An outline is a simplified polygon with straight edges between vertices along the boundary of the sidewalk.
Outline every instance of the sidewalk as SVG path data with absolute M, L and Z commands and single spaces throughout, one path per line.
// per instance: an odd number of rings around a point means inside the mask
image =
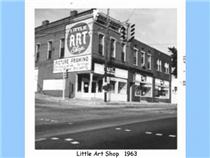
M 55 106 L 62 108 L 61 107 L 65 108 L 82 107 L 105 108 L 103 107 L 117 108 L 122 107 L 127 108 L 125 107 L 134 108 L 163 108 L 176 109 L 177 107 L 177 105 L 176 104 L 166 103 L 160 103 L 138 102 L 124 102 L 120 101 L 116 102 L 116 101 L 109 102 L 105 102 L 102 100 L 89 100 L 74 98 L 67 98 L 64 100 L 60 97 L 47 96 L 47 95 L 40 94 L 36 94 L 35 97 L 36 100 L 40 100 L 47 101 L 51 102 L 50 106 L 56 107 Z M 59 103 L 57 104 L 54 103 Z

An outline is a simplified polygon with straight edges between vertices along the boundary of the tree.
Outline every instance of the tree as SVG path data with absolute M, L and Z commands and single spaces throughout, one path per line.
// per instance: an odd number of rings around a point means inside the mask
M 169 47 L 168 46 L 169 52 L 173 53 L 171 55 L 171 74 L 174 75 L 175 78 L 177 78 L 177 49 L 174 47 Z

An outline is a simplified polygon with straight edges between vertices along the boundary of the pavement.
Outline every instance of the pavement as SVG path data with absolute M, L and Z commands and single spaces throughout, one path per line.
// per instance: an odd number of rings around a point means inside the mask
M 86 100 L 78 99 L 68 99 L 62 100 L 62 98 L 36 94 L 35 104 L 36 116 L 35 120 L 36 122 L 36 139 L 39 139 L 43 137 L 47 137 L 55 135 L 75 133 L 92 130 L 134 123 L 138 123 L 147 121 L 158 120 L 166 118 L 176 118 L 177 112 L 177 108 L 175 104 L 157 103 L 129 103 L 125 102 L 111 103 L 105 103 L 101 101 Z
M 37 93 L 35 96 L 35 101 L 38 102 L 42 100 L 44 101 L 48 101 L 50 103 L 46 104 L 39 104 L 39 106 L 47 106 L 56 108 L 76 108 L 93 107 L 102 108 L 106 107 L 117 108 L 122 107 L 127 108 L 125 107 L 134 108 L 148 108 L 148 111 L 150 108 L 155 109 L 163 109 L 161 108 L 168 109 L 175 109 L 177 108 L 177 104 L 166 103 L 158 102 L 160 103 L 141 102 L 124 102 L 120 101 L 116 102 L 116 101 L 109 102 L 105 102 L 102 100 L 89 100 L 74 98 L 65 98 L 65 100 L 64 101 L 61 97 L 57 97 L 45 95 Z
M 165 119 L 160 119 L 151 121 L 132 123 L 130 124 L 111 126 L 103 128 L 88 130 L 78 132 L 74 132 L 70 131 L 69 133 L 56 135 L 56 134 L 49 136 L 43 136 L 36 140 L 36 149 L 177 149 L 177 133 L 176 129 L 177 123 L 177 118 L 167 118 Z

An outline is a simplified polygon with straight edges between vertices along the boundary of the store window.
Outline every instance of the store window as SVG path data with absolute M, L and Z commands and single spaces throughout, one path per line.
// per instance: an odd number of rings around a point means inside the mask
M 36 44 L 35 53 L 35 62 L 38 62 L 39 61 L 40 51 L 40 44 Z
M 150 71 L 151 69 L 151 54 L 148 54 L 147 61 L 147 67 Z
M 116 51 L 116 40 L 112 38 L 111 37 L 110 46 L 110 55 L 112 58 L 116 58 L 115 57 L 116 53 L 115 55 Z
M 112 81 L 111 79 L 110 84 L 110 89 L 111 93 L 115 93 L 115 87 L 116 81 Z
M 103 34 L 99 34 L 99 42 L 98 49 L 100 50 L 98 50 L 100 55 L 104 55 L 104 35 Z
M 127 86 L 126 82 L 118 82 L 118 94 L 126 94 Z
M 134 92 L 135 96 L 140 96 L 141 94 L 141 89 L 140 84 L 137 84 L 137 82 L 134 86 L 135 90 L 135 94 Z
M 124 43 L 122 43 L 122 48 L 121 61 L 124 62 L 126 61 L 126 44 Z
M 155 82 L 155 97 L 159 98 L 168 99 L 169 97 L 169 82 L 167 81 L 156 79 Z
M 142 83 L 140 84 L 141 92 L 141 96 L 144 97 L 152 97 L 152 85 L 147 83 Z
M 134 48 L 133 61 L 134 65 L 138 66 L 138 49 L 136 48 Z
M 65 39 L 63 38 L 61 39 L 60 40 L 60 54 L 59 58 L 64 58 L 64 45 Z
M 89 76 L 90 78 L 89 74 L 78 74 L 78 80 L 77 91 L 79 92 L 88 93 L 89 91 Z
M 48 41 L 48 52 L 47 59 L 51 59 L 52 57 L 52 41 Z
M 137 77 L 138 82 L 135 83 L 135 94 L 136 96 L 147 97 L 152 97 L 152 77 L 141 75 L 141 79 L 140 81 Z
M 102 92 L 103 80 L 101 79 L 99 80 L 98 81 L 98 92 Z
M 141 54 L 141 65 L 142 67 L 145 66 L 145 53 L 142 49 Z

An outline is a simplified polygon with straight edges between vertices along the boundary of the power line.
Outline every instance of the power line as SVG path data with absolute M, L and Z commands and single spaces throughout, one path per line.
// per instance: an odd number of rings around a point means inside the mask
M 131 13 L 126 21 L 128 22 L 132 16 L 133 16 L 136 9 L 133 9 Z

